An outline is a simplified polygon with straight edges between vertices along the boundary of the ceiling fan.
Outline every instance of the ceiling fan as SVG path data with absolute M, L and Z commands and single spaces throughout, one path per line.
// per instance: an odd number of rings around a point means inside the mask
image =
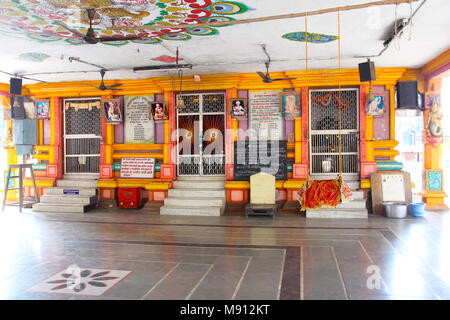
M 86 35 L 77 30 L 73 29 L 68 26 L 63 22 L 59 21 L 54 22 L 59 25 L 68 30 L 78 37 L 82 38 L 85 42 L 91 44 L 95 44 L 99 42 L 117 41 L 130 40 L 139 40 L 143 38 L 140 36 L 112 36 L 96 37 L 94 30 L 92 27 L 92 21 L 96 13 L 95 9 L 91 8 L 86 8 L 89 20 L 89 27 L 87 31 Z
M 101 91 L 108 90 L 120 90 L 122 89 L 114 88 L 122 85 L 121 83 L 105 86 L 104 81 L 103 79 L 106 71 L 105 69 L 101 69 L 100 71 L 101 77 L 101 82 L 100 86 L 96 86 L 88 85 L 96 88 Z
M 265 63 L 267 71 L 265 75 L 264 73 L 258 71 L 257 74 L 262 78 L 264 83 L 271 83 L 274 81 L 290 80 L 294 80 L 298 78 L 278 78 L 272 79 L 270 76 L 268 68 L 269 69 L 270 62 L 267 62 Z

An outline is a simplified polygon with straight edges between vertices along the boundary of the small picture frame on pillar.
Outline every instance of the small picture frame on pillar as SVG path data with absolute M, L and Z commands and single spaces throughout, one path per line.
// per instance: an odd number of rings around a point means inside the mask
M 247 99 L 241 98 L 232 98 L 231 100 L 230 98 L 231 112 L 232 118 L 243 118 L 247 117 Z
M 122 123 L 123 120 L 120 105 L 120 99 L 102 99 L 102 104 L 106 121 L 108 123 L 114 124 L 118 124 Z
M 280 95 L 280 106 L 282 114 L 282 116 L 286 118 L 286 117 L 291 118 L 300 117 L 301 113 L 301 93 L 299 92 L 282 92 Z

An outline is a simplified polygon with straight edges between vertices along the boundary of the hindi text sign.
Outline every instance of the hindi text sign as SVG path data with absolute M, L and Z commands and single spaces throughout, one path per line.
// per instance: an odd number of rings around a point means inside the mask
M 138 157 L 134 158 L 122 158 L 121 163 L 120 178 L 154 178 L 155 158 L 141 158 Z

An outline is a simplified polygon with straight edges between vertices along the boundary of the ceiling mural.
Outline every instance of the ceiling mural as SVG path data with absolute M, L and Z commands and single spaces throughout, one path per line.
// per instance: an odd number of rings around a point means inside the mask
M 333 41 L 337 39 L 338 39 L 338 37 L 334 35 L 330 35 L 314 33 L 304 32 L 291 32 L 293 33 L 288 33 L 283 35 L 282 38 L 287 39 L 293 41 L 303 42 L 318 43 L 325 43 Z
M 167 55 L 161 55 L 161 56 L 154 58 L 151 59 L 151 60 L 164 62 L 167 63 L 173 63 L 177 61 L 177 59 L 176 57 L 172 57 Z M 184 59 L 183 58 L 178 57 L 179 62 L 180 61 Z
M 191 0 L 162 0 L 156 1 L 144 0 L 6 0 L 0 0 L 0 32 L 18 36 L 22 36 L 43 42 L 62 41 L 76 45 L 85 43 L 82 39 L 76 37 L 70 32 L 54 22 L 61 21 L 85 34 L 89 24 L 86 8 L 95 8 L 96 14 L 93 20 L 93 27 L 98 36 L 115 36 L 138 35 L 145 38 L 140 40 L 104 42 L 105 45 L 122 45 L 132 42 L 144 44 L 154 44 L 166 40 L 188 40 L 195 36 L 210 36 L 218 33 L 218 27 L 202 27 L 197 25 L 205 22 L 234 21 L 236 16 L 250 10 L 247 6 L 239 2 L 231 1 Z M 136 27 L 134 32 L 123 32 L 111 30 L 113 26 L 118 27 Z M 176 28 L 172 26 L 181 24 L 196 24 L 191 28 Z M 162 26 L 157 30 L 146 30 L 144 26 Z
M 18 59 L 23 61 L 32 62 L 42 62 L 46 59 L 50 57 L 49 55 L 42 53 L 30 52 L 26 52 L 28 53 L 23 53 L 18 56 Z

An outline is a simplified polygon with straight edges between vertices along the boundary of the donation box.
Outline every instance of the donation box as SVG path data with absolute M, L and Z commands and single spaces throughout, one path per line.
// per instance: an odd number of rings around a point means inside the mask
M 138 209 L 140 208 L 142 203 L 142 199 L 141 188 L 118 188 L 118 202 L 119 208 L 133 208 Z

